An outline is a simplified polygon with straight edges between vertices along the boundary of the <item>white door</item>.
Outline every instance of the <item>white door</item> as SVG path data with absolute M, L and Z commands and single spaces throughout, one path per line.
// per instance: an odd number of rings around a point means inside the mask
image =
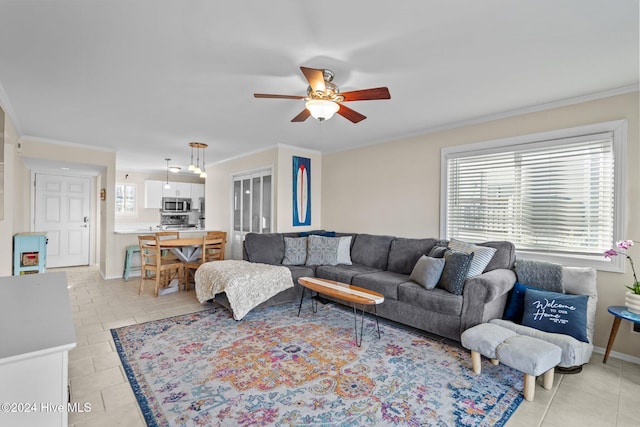
M 233 259 L 242 259 L 242 243 L 246 234 L 250 232 L 259 233 L 272 233 L 272 206 L 272 182 L 271 169 L 267 169 L 234 176 L 232 189 L 233 199 L 233 218 L 231 242 Z
M 90 178 L 36 173 L 35 178 L 35 232 L 47 232 L 47 261 L 46 265 L 50 268 L 85 265 L 89 265 L 89 229 L 90 207 Z

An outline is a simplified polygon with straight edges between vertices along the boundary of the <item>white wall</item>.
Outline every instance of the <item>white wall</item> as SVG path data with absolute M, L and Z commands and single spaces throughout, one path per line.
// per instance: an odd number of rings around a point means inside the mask
M 166 180 L 166 173 L 117 170 L 116 173 L 116 184 L 134 184 L 136 187 L 137 209 L 137 213 L 133 215 L 116 215 L 115 219 L 116 225 L 116 229 L 121 228 L 127 228 L 122 225 L 146 223 L 158 225 L 160 222 L 160 213 L 159 209 L 149 209 L 144 207 L 145 195 L 145 180 L 157 180 L 162 181 Z M 169 173 L 169 180 L 172 182 L 186 182 L 190 183 L 203 184 L 204 180 L 197 175 L 193 174 L 175 174 Z
M 438 237 L 440 216 L 440 150 L 444 147 L 490 140 L 621 119 L 628 119 L 628 143 L 626 164 L 627 210 L 626 238 L 640 240 L 640 188 L 639 94 L 637 92 L 503 119 L 332 154 L 323 156 L 322 228 L 346 232 L 364 232 L 411 237 Z M 598 287 L 599 297 L 594 345 L 605 348 L 613 318 L 606 312 L 609 305 L 624 305 L 624 285 L 632 282 L 630 267 L 625 275 L 598 271 Z M 640 358 L 640 334 L 631 333 L 629 323 L 625 322 L 619 333 L 613 350 Z M 636 259 L 640 259 L 640 246 L 631 250 Z
M 4 254 L 0 258 L 0 276 L 9 276 L 12 274 L 13 254 L 12 246 L 14 230 L 13 220 L 14 216 L 13 200 L 14 198 L 14 188 L 12 184 L 14 157 L 14 149 L 17 139 L 17 134 L 13 125 L 5 113 L 4 132 L 4 175 L 3 179 L 4 183 L 4 212 L 3 217 L 0 221 L 0 254 Z
M 93 250 L 97 257 L 101 274 L 108 278 L 121 276 L 122 254 L 116 253 L 114 242 L 114 221 L 115 201 L 114 197 L 115 181 L 115 167 L 116 159 L 115 152 L 86 148 L 81 146 L 50 143 L 28 138 L 20 138 L 21 152 L 15 154 L 13 180 L 14 196 L 12 201 L 14 205 L 14 233 L 29 231 L 29 221 L 31 217 L 31 171 L 24 161 L 22 157 L 37 159 L 91 165 L 102 171 L 96 179 L 101 187 L 107 189 L 107 201 L 92 202 L 98 211 L 99 225 L 94 229 L 93 242 L 99 242 L 99 247 Z

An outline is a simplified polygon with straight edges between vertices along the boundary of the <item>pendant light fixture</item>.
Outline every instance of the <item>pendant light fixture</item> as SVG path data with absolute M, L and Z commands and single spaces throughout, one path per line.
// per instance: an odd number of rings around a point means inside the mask
M 166 164 L 167 162 L 166 175 L 166 182 L 164 186 L 164 189 L 170 189 L 171 187 L 169 183 L 169 161 L 172 159 L 168 158 L 165 158 Z
M 196 143 L 189 143 L 189 144 L 191 148 L 191 157 L 190 162 L 187 170 L 192 172 L 195 170 L 196 166 L 194 165 L 193 158 L 193 151 L 194 145 L 192 145 Z
M 203 155 L 203 159 L 201 172 L 199 175 L 200 178 L 206 178 L 207 176 L 205 169 L 205 155 L 204 148 L 202 152 Z
M 206 172 L 203 170 L 205 169 L 204 162 L 205 157 L 204 156 L 204 149 L 208 147 L 208 145 L 204 143 L 196 142 L 190 142 L 189 145 L 191 148 L 191 164 L 188 169 L 190 171 L 198 175 L 202 178 L 206 178 Z M 196 150 L 196 164 L 193 163 L 193 151 L 194 147 Z M 203 156 L 203 160 L 202 167 L 201 169 L 200 162 L 200 150 L 202 150 Z

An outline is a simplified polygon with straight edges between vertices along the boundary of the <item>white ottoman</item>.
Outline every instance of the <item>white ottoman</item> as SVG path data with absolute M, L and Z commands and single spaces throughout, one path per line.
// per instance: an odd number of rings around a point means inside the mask
M 493 364 L 501 363 L 524 373 L 524 396 L 527 401 L 532 401 L 534 396 L 536 376 L 543 375 L 543 387 L 548 390 L 552 388 L 554 376 L 554 368 L 560 363 L 562 351 L 558 346 L 536 338 L 520 335 L 513 331 L 494 324 L 484 323 L 473 327 L 463 332 L 461 336 L 461 342 L 464 347 L 471 350 L 473 372 L 477 374 L 481 374 L 481 355 L 490 358 Z

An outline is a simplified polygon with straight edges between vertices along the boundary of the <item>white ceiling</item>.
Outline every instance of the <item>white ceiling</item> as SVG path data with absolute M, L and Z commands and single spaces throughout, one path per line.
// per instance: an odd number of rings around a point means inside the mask
M 20 135 L 116 150 L 118 169 L 164 170 L 166 156 L 186 168 L 189 158 L 188 141 L 205 142 L 207 164 L 281 143 L 329 152 L 405 137 L 604 91 L 621 92 L 636 89 L 639 81 L 639 13 L 637 0 L 406 0 L 402 1 L 362 0 L 337 1 L 273 0 L 269 1 L 153 0 L 0 0 L 0 99 Z M 289 121 L 304 108 L 302 100 L 254 99 L 253 92 L 305 95 L 307 83 L 298 67 L 331 68 L 341 91 L 388 86 L 392 100 L 350 102 L 348 106 L 369 117 L 356 125 L 337 115 L 323 124 L 311 118 L 302 124 Z

